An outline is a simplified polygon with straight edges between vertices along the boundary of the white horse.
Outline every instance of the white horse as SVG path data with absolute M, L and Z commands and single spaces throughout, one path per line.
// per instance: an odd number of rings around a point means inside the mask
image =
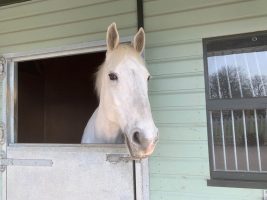
M 85 128 L 82 139 L 82 143 L 123 143 L 125 140 L 131 156 L 137 158 L 143 158 L 149 156 L 153 151 L 158 140 L 158 130 L 153 122 L 148 95 L 148 87 L 147 83 L 150 77 L 149 73 L 141 55 L 144 49 L 145 41 L 145 35 L 144 31 L 141 27 L 135 36 L 131 45 L 119 44 L 119 36 L 115 22 L 108 27 L 106 39 L 107 45 L 107 50 L 105 62 L 100 66 L 96 79 L 96 89 L 100 100 L 99 105 L 91 117 Z

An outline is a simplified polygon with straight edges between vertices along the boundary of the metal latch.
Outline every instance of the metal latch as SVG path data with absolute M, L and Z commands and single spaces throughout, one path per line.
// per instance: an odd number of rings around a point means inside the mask
M 4 158 L 4 152 L 1 152 L 0 165 L 0 171 L 3 172 L 5 171 L 7 166 L 45 166 L 52 167 L 53 163 L 53 161 L 52 160 L 44 159 L 20 159 Z
M 128 154 L 107 154 L 106 157 L 106 161 L 113 163 L 123 162 L 127 162 L 135 160 L 136 161 L 140 161 L 140 159 L 137 159 L 133 158 Z
M 5 142 L 5 127 L 4 123 L 0 123 L 0 144 L 4 144 Z

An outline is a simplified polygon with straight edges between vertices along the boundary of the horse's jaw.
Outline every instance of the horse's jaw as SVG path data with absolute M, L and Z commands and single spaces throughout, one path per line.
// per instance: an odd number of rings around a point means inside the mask
M 97 111 L 95 125 L 95 135 L 104 141 L 104 143 L 111 143 L 120 144 L 124 143 L 124 137 L 118 124 L 115 123 L 110 120 L 106 117 L 106 113 L 103 111 L 101 106 L 100 106 Z

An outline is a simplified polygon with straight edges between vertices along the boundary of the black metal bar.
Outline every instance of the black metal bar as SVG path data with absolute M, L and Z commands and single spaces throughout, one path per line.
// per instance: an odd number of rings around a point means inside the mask
M 29 0 L 1 0 L 0 2 L 0 6 L 4 6 L 12 4 L 19 3 L 27 1 L 31 1 Z
M 136 178 L 136 163 L 134 159 L 132 163 L 133 165 L 133 182 L 134 196 L 134 200 L 137 200 L 137 192 L 136 183 L 137 185 Z
M 144 22 L 143 7 L 143 0 L 137 0 L 137 15 L 138 29 L 142 27 L 144 28 Z
M 207 109 L 208 111 L 217 110 L 243 110 L 243 109 L 247 110 L 262 109 L 266 109 L 267 107 L 267 97 L 257 97 L 257 98 L 231 99 L 208 99 L 207 102 Z
M 206 181 L 208 186 L 223 187 L 227 187 L 242 188 L 259 189 L 266 189 L 267 187 L 267 182 L 265 181 L 251 181 L 235 180 L 231 180 L 215 179 L 211 179 Z
M 230 180 L 254 181 L 258 181 L 267 182 L 267 174 L 266 172 L 252 171 L 249 172 L 245 170 L 237 172 L 238 171 L 232 171 L 228 170 L 230 171 L 212 171 L 211 174 L 211 179 L 220 180 L 227 180 L 232 181 Z

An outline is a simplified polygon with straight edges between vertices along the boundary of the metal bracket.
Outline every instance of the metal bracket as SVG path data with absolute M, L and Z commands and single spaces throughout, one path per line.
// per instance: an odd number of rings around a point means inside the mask
M 123 162 L 127 162 L 135 160 L 136 161 L 140 161 L 140 159 L 136 159 L 127 154 L 107 154 L 106 157 L 106 161 L 113 163 Z
M 6 170 L 6 166 L 1 164 L 0 165 L 0 171 L 1 173 L 5 171 Z M 4 151 L 1 151 L 0 154 L 0 162 L 4 157 L 5 159 L 5 155 L 6 155 Z
M 44 159 L 19 159 L 5 158 L 5 154 L 6 155 L 4 151 L 3 150 L 0 154 L 0 172 L 4 172 L 5 171 L 7 166 L 45 166 L 52 167 L 53 163 L 53 161 L 52 160 Z
M 6 59 L 4 57 L 0 57 L 0 79 L 3 79 L 5 76 L 5 67 L 7 63 Z

